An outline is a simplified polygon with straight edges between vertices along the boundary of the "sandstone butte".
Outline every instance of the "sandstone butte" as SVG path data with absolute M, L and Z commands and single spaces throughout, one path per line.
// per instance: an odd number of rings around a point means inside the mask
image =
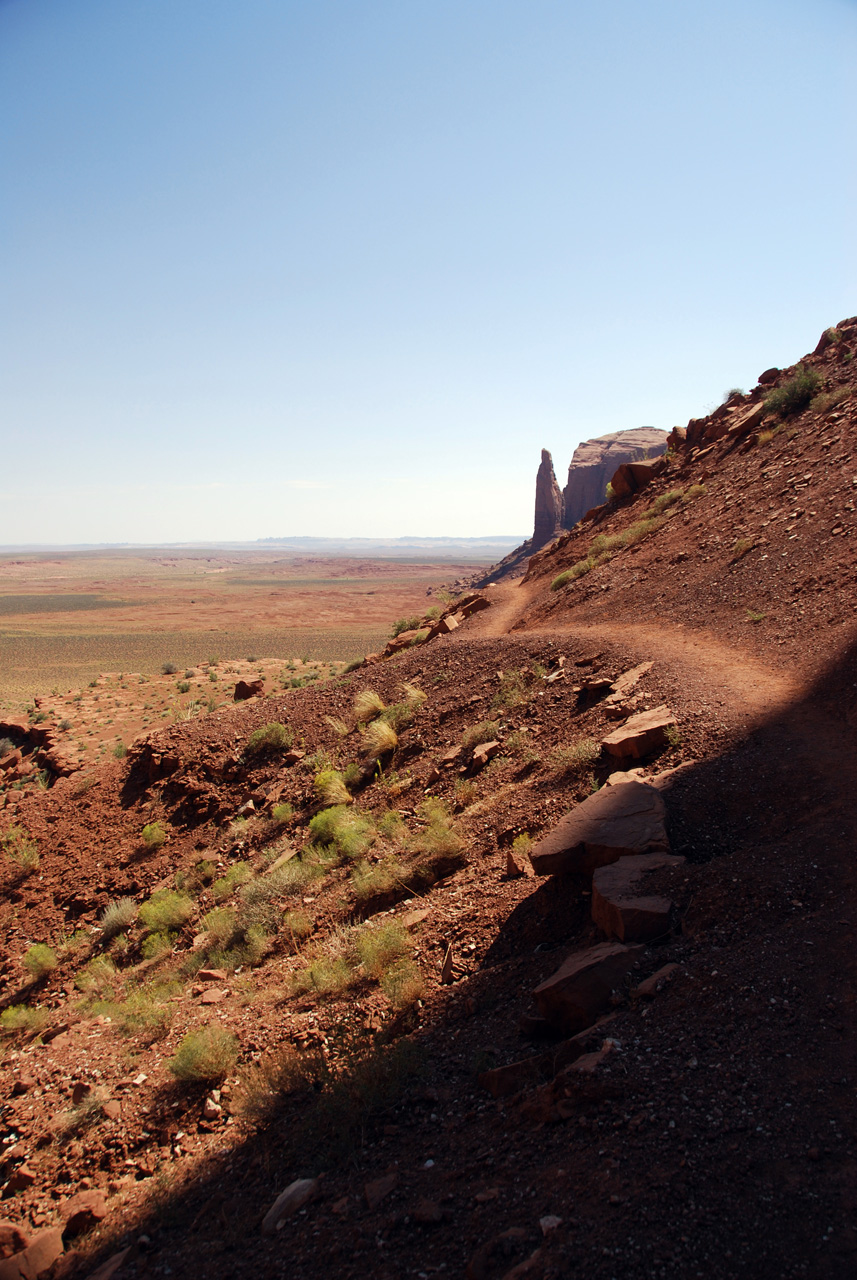
M 0 1277 L 291 1276 L 310 1279 L 417 1276 L 752 1280 L 852 1277 L 857 1269 L 855 1214 L 854 796 L 857 578 L 857 316 L 828 329 L 798 367 L 764 369 L 757 385 L 672 433 L 666 455 L 618 462 L 574 527 L 557 531 L 557 490 L 546 470 L 553 536 L 424 615 L 413 635 L 338 678 L 253 697 L 154 731 L 121 759 L 95 766 L 64 758 L 53 716 L 6 718 L 11 748 L 0 761 L 2 1098 Z

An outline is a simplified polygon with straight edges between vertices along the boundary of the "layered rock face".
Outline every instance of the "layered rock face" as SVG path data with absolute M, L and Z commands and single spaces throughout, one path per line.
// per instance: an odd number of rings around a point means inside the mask
M 563 496 L 556 480 L 550 452 L 543 449 L 536 481 L 535 516 L 532 544 L 534 550 L 539 549 L 551 540 L 563 528 Z
M 607 485 L 620 464 L 661 456 L 667 448 L 667 434 L 650 426 L 609 434 L 580 444 L 575 451 L 569 468 L 567 484 L 563 492 L 563 528 L 570 529 L 591 508 L 603 502 Z

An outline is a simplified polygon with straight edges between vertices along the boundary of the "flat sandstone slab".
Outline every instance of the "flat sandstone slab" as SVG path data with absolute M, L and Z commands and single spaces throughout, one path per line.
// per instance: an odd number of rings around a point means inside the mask
M 634 715 L 624 724 L 602 740 L 602 745 L 610 755 L 616 758 L 629 758 L 640 759 L 668 742 L 668 730 L 675 727 L 677 723 L 675 716 L 665 704 L 656 708 Z
M 598 868 L 593 874 L 591 908 L 592 921 L 608 936 L 625 941 L 646 941 L 664 934 L 669 930 L 669 920 L 672 904 L 670 898 L 643 894 L 643 882 L 646 874 L 664 867 L 683 865 L 685 858 L 658 853 L 624 857 L 610 865 Z
M 617 861 L 622 857 L 647 853 L 668 853 L 669 847 L 665 824 L 665 803 L 658 789 L 641 782 L 629 782 L 603 788 L 586 799 L 563 818 L 552 831 L 535 845 L 529 856 L 536 874 L 547 875 L 563 872 L 590 873 L 597 868 Z
M 573 1035 L 592 1025 L 608 1003 L 612 992 L 621 986 L 630 970 L 644 950 L 642 946 L 626 946 L 616 943 L 605 943 L 571 955 L 555 973 L 536 988 L 533 993 L 540 1014 L 558 1029 L 566 1034 Z

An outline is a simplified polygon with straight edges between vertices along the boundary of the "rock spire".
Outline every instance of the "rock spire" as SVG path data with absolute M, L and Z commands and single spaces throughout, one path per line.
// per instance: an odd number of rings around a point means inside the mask
M 563 497 L 555 476 L 551 455 L 548 450 L 542 449 L 541 463 L 537 473 L 536 486 L 534 532 L 532 542 L 534 551 L 548 543 L 563 527 Z

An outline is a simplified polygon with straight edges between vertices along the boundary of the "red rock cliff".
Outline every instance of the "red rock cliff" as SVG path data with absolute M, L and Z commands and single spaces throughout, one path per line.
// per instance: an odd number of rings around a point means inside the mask
M 667 445 L 667 434 L 650 426 L 610 434 L 581 443 L 575 450 L 569 468 L 567 484 L 563 492 L 563 527 L 569 529 L 591 508 L 603 502 L 607 485 L 620 464 L 659 456 L 665 452 Z

